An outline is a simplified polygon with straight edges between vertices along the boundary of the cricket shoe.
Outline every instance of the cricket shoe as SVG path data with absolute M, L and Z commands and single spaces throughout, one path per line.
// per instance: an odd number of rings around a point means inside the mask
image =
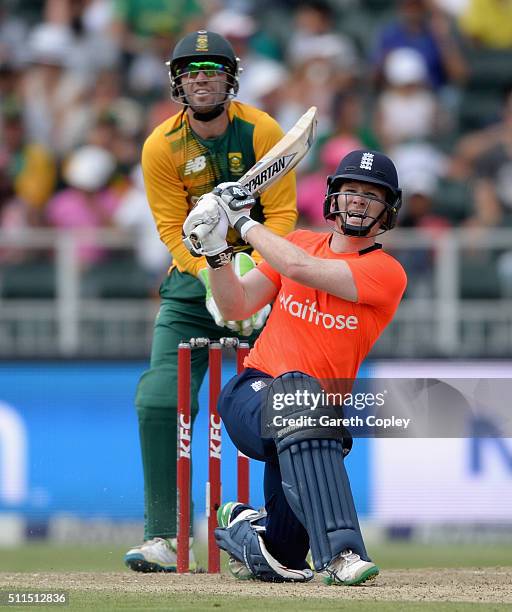
M 354 553 L 350 550 L 346 550 L 334 559 L 327 567 L 325 571 L 323 580 L 325 584 L 332 585 L 341 585 L 352 586 L 359 585 L 369 580 L 373 580 L 379 573 L 379 568 L 372 562 L 362 560 L 358 554 Z
M 177 543 L 176 538 L 167 539 L 155 537 L 138 546 L 134 547 L 127 552 L 124 558 L 125 565 L 135 571 L 146 573 L 157 572 L 176 572 L 177 568 Z M 189 559 L 189 568 L 192 573 L 197 569 L 194 553 L 192 548 L 193 538 L 190 538 Z
M 251 517 L 256 518 L 259 513 L 249 506 L 245 505 L 240 502 L 228 502 L 221 505 L 217 511 L 217 520 L 219 527 L 226 528 L 234 524 L 238 521 Z M 239 580 L 249 580 L 254 579 L 254 575 L 248 567 L 242 562 L 230 555 L 228 563 L 228 570 L 233 577 Z

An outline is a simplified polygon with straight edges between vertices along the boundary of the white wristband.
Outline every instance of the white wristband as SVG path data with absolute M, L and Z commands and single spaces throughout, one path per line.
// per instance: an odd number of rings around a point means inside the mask
M 238 232 L 244 241 L 249 229 L 260 223 L 256 221 L 249 217 L 241 217 L 235 224 L 235 228 Z

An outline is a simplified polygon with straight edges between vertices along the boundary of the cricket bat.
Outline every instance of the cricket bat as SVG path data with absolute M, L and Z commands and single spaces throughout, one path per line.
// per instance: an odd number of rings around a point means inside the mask
M 295 124 L 264 156 L 241 177 L 238 182 L 249 190 L 256 197 L 296 167 L 310 149 L 316 136 L 317 114 L 317 108 L 313 105 Z M 212 229 L 206 225 L 198 225 L 194 230 L 194 238 L 199 240 Z
M 313 105 L 295 124 L 252 168 L 248 170 L 238 182 L 249 190 L 254 196 L 258 196 L 270 186 L 296 167 L 310 149 L 316 135 L 317 113 L 317 108 Z

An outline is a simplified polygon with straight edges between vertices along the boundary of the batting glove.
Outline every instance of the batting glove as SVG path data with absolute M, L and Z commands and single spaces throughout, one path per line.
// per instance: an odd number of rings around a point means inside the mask
M 183 241 L 187 249 L 195 256 L 205 256 L 210 267 L 218 268 L 230 263 L 232 257 L 233 249 L 227 244 L 226 237 L 228 226 L 228 220 L 218 202 L 218 198 L 210 193 L 202 196 L 186 218 L 183 227 Z
M 271 310 L 271 306 L 267 305 L 246 319 L 238 321 L 227 321 L 226 326 L 231 330 L 244 336 L 250 336 L 255 330 L 262 328 Z M 234 255 L 233 266 L 237 276 L 242 277 L 248 272 L 256 267 L 256 264 L 252 257 L 246 253 L 241 252 Z
M 212 192 L 219 197 L 219 202 L 227 216 L 230 226 L 236 230 L 244 240 L 248 230 L 259 223 L 250 217 L 250 210 L 255 205 L 256 201 L 253 195 L 243 186 L 236 182 L 226 182 L 218 185 Z

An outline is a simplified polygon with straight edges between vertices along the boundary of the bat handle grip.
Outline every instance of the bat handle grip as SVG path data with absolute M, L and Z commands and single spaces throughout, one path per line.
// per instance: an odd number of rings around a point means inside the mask
M 211 230 L 211 226 L 207 224 L 202 224 L 195 227 L 193 232 L 191 232 L 190 237 L 195 240 L 199 240 L 199 241 L 207 235 Z

